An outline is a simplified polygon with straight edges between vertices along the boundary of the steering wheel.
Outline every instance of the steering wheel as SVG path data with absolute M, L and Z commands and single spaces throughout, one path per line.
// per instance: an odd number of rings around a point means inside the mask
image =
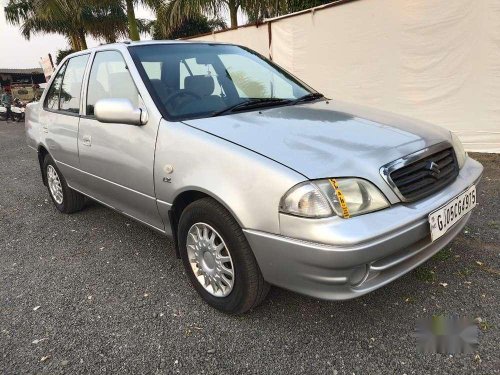
M 200 100 L 201 98 L 201 96 L 193 92 L 189 91 L 177 91 L 170 94 L 165 98 L 164 103 L 166 105 L 173 101 L 175 99 L 180 96 L 190 96 L 195 98 L 196 99 Z

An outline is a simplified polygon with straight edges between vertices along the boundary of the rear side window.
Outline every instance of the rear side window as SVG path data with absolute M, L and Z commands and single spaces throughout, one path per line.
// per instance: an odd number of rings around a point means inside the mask
M 139 103 L 139 94 L 122 56 L 120 52 L 116 51 L 104 51 L 96 53 L 92 66 L 89 78 L 88 86 L 86 115 L 94 116 L 94 108 L 97 101 L 106 98 L 118 98 L 129 99 L 136 108 Z
M 81 90 L 85 69 L 89 56 L 88 54 L 69 59 L 57 74 L 47 94 L 44 107 L 51 110 L 59 110 L 77 114 L 79 113 Z
M 53 81 L 47 93 L 45 101 L 44 108 L 52 110 L 59 110 L 59 97 L 62 80 L 65 70 L 68 64 L 66 63 L 61 67 Z
M 88 54 L 75 57 L 70 59 L 67 65 L 62 84 L 60 96 L 59 109 L 65 111 L 78 114 L 80 106 L 81 90 L 85 69 L 89 56 Z

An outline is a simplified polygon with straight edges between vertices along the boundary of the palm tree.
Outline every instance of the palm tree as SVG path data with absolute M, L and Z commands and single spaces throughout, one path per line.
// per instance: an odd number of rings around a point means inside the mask
M 141 27 L 145 24 L 140 20 L 136 19 L 135 14 L 134 5 L 141 4 L 149 8 L 155 12 L 163 6 L 163 0 L 115 0 L 114 2 L 118 5 L 124 8 L 126 11 L 128 26 L 128 35 L 131 40 L 136 41 L 140 40 L 140 35 Z
M 168 21 L 170 15 L 163 13 L 162 9 L 157 12 L 157 19 L 149 23 L 149 31 L 153 39 L 172 39 L 185 38 L 196 35 L 208 33 L 213 31 L 228 28 L 224 20 L 219 18 L 210 19 L 202 14 L 194 14 L 186 17 L 178 24 L 174 26 Z
M 225 10 L 229 10 L 231 28 L 238 27 L 237 15 L 239 10 L 247 11 L 248 10 L 253 9 L 258 5 L 259 1 L 255 0 L 171 0 L 167 5 L 170 16 L 170 21 L 173 25 L 177 25 L 183 18 L 198 14 L 200 13 L 212 16 L 218 16 Z
M 261 1 L 256 1 L 253 7 L 247 8 L 247 14 L 249 22 L 259 22 L 266 18 L 270 18 L 292 13 L 330 3 L 333 0 L 265 0 Z
M 73 28 L 68 19 L 65 19 L 59 16 L 55 17 L 46 12 L 42 16 L 41 11 L 42 11 L 41 2 L 34 0 L 10 0 L 4 9 L 7 22 L 15 25 L 20 26 L 22 35 L 29 40 L 33 34 L 42 33 L 55 33 L 63 35 L 69 40 L 71 45 L 74 50 L 78 50 L 87 45 L 84 37 L 78 28 Z
M 128 22 L 129 36 L 130 39 L 135 41 L 140 40 L 140 37 L 136 20 L 135 15 L 134 5 L 134 1 L 132 0 L 125 0 L 126 11 L 127 15 Z
M 211 16 L 219 16 L 222 11 L 229 10 L 231 28 L 238 27 L 237 15 L 240 10 L 247 15 L 250 21 L 258 21 L 264 18 L 273 17 L 301 10 L 331 2 L 331 0 L 170 0 L 166 5 L 170 18 L 170 22 L 174 27 L 186 17 L 199 13 Z
M 22 35 L 29 40 L 33 34 L 42 33 L 56 33 L 65 36 L 68 40 L 73 50 L 87 49 L 86 35 L 90 35 L 98 39 L 103 39 L 107 42 L 113 42 L 119 37 L 123 37 L 128 34 L 127 17 L 122 7 L 116 1 L 106 0 L 93 0 L 84 2 L 80 0 L 9 0 L 5 9 L 6 18 L 9 23 L 20 26 Z

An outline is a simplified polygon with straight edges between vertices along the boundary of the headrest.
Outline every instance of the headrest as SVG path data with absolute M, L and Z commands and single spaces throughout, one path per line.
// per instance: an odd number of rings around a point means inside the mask
M 201 96 L 206 96 L 211 95 L 214 91 L 215 86 L 213 77 L 211 76 L 195 75 L 197 76 L 188 76 L 185 78 L 184 85 L 185 89 Z

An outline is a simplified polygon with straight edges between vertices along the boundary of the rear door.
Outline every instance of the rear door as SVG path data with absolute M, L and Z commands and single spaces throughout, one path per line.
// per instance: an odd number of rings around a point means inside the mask
M 140 126 L 129 125 L 120 123 L 101 123 L 94 117 L 94 106 L 99 99 L 108 98 L 125 98 L 130 100 L 134 106 L 144 108 L 144 103 L 122 54 L 115 49 L 95 52 L 89 75 L 86 92 L 86 104 L 85 113 L 80 122 L 78 141 L 81 168 L 85 175 L 78 183 L 78 189 L 90 196 L 142 222 L 161 230 L 164 229 L 156 204 L 153 173 L 155 145 L 159 121 L 154 121 L 151 117 L 147 124 Z
M 56 162 L 70 186 L 75 178 L 79 168 L 78 145 L 77 139 L 78 135 L 78 129 L 81 111 L 81 95 L 83 79 L 86 67 L 90 54 L 84 54 L 68 59 L 58 71 L 48 91 L 43 104 L 43 109 L 40 114 L 40 122 L 42 125 L 42 135 L 41 139 L 44 140 L 49 152 Z

